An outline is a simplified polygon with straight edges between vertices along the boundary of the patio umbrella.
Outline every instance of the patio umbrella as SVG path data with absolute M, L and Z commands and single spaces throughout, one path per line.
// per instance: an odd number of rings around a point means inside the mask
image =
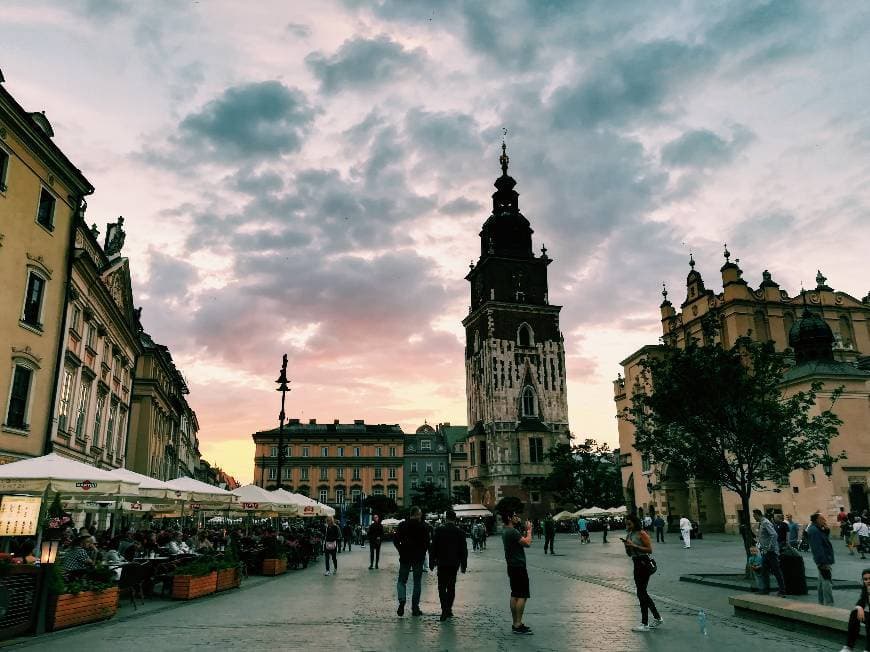
M 119 478 L 127 480 L 131 482 L 138 482 L 139 496 L 143 499 L 155 499 L 158 501 L 177 501 L 181 502 L 189 500 L 189 492 L 180 490 L 170 486 L 167 482 L 138 473 L 128 469 L 114 469 L 110 472 Z M 147 500 L 147 502 L 156 502 L 153 500 Z
M 84 494 L 92 496 L 139 496 L 138 488 L 139 482 L 117 476 L 111 471 L 96 468 L 87 464 L 52 453 L 41 457 L 26 459 L 0 466 L 0 493 L 10 493 L 14 492 L 44 494 L 49 491 L 65 494 Z
M 576 517 L 573 513 L 566 511 L 562 511 L 555 515 L 553 518 L 554 521 L 572 520 Z
M 582 509 L 577 513 L 580 516 L 587 518 L 601 516 L 606 516 L 611 514 L 608 511 L 602 508 L 597 507 L 593 507 Z
M 335 510 L 327 505 L 321 503 L 301 494 L 295 493 L 282 489 L 277 489 L 266 493 L 278 496 L 279 500 L 301 506 L 298 515 L 303 517 L 324 516 L 335 516 Z
M 609 514 L 616 515 L 626 515 L 628 510 L 626 506 L 622 506 L 618 507 L 612 507 L 607 510 Z
M 190 501 L 224 505 L 233 504 L 237 502 L 237 496 L 230 492 L 221 488 L 199 481 L 189 477 L 181 477 L 164 483 L 171 489 L 186 493 Z
M 254 484 L 250 484 L 233 490 L 232 492 L 240 501 L 237 506 L 246 511 L 268 511 L 290 516 L 296 515 L 301 510 L 301 506 L 295 502 L 291 502 L 274 492 L 270 492 Z

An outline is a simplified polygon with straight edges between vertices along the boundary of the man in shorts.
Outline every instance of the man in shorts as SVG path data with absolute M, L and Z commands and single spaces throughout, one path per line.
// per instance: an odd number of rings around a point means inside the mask
M 532 634 L 532 630 L 523 623 L 523 615 L 526 602 L 530 596 L 528 576 L 524 548 L 530 546 L 532 539 L 532 530 L 531 523 L 527 521 L 523 524 L 521 519 L 517 514 L 509 515 L 504 514 L 503 521 L 505 526 L 502 537 L 511 592 L 510 607 L 513 621 L 512 626 L 512 633 L 520 635 Z

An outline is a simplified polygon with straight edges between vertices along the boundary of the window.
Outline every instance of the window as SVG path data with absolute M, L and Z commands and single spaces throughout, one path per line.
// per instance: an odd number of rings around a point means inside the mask
M 320 467 L 319 476 L 320 480 L 327 480 L 328 478 L 328 468 L 326 467 Z
M 443 473 L 444 471 L 445 473 L 445 463 L 443 462 L 439 462 L 439 472 Z
M 415 461 L 411 463 L 411 473 L 417 473 L 418 471 L 418 465 L 416 461 Z
M 378 496 L 383 496 L 383 492 L 384 493 L 382 488 L 373 488 L 373 492 L 372 490 L 373 495 Z
M 277 457 L 278 455 L 278 447 L 276 446 L 272 446 L 271 449 L 271 457 Z
M 381 457 L 382 455 L 382 447 L 376 447 L 375 450 L 375 456 L 377 457 Z
M 529 461 L 532 463 L 544 463 L 543 446 L 543 438 L 529 438 L 529 444 L 530 454 Z
M 92 437 L 92 446 L 100 447 L 100 436 L 100 432 L 102 419 L 102 415 L 105 403 L 106 395 L 104 392 L 98 392 L 98 395 L 94 419 L 94 427 Z
M 355 480 L 360 480 L 360 467 L 354 467 L 353 470 L 352 475 L 352 479 Z
M 301 470 L 301 478 L 299 478 L 303 481 L 308 481 L 309 479 L 309 468 L 307 467 L 302 467 Z
M 531 386 L 527 386 L 523 389 L 522 398 L 522 416 L 533 417 L 537 415 L 537 409 L 535 395 L 533 388 Z
M 517 332 L 517 345 L 527 347 L 535 345 L 532 331 L 529 325 L 524 323 L 519 328 Z
M 95 326 L 92 321 L 88 327 L 86 339 L 86 346 L 95 352 L 97 330 Z
M 336 469 L 336 479 L 339 480 L 343 480 L 345 476 L 345 472 L 344 474 L 345 469 L 342 467 L 340 467 Z
M 392 446 L 393 447 L 389 447 L 389 456 L 391 457 L 395 457 L 396 455 L 396 447 Z
M 416 489 L 418 487 L 418 483 L 417 479 L 412 479 L 411 482 L 411 487 L 412 489 Z
M 539 491 L 530 491 L 530 501 L 533 503 L 539 503 L 541 500 L 541 495 Z
M 340 457 L 344 457 L 344 447 L 337 447 L 337 456 Z
M 439 486 L 442 488 L 446 488 L 447 484 L 446 483 L 446 477 L 440 475 L 439 480 Z
M 269 481 L 270 480 L 276 480 L 277 478 L 277 468 L 271 467 L 268 470 Z
M 431 462 L 427 462 L 425 466 L 425 469 L 426 473 L 432 473 L 433 471 L 433 463 Z
M 91 381 L 83 381 L 80 388 L 79 399 L 79 403 L 76 418 L 76 424 L 75 433 L 77 438 L 84 438 L 85 434 L 85 420 L 90 398 L 91 386 Z
M 339 503 L 344 503 L 345 501 L 345 490 L 343 489 L 336 489 L 335 496 L 336 494 L 336 502 Z
M 642 470 L 643 473 L 649 472 L 651 469 L 651 464 L 649 456 L 645 454 L 641 456 Z
M 431 450 L 431 440 L 425 439 L 420 441 L 420 450 L 422 451 L 426 451 Z
M 361 456 L 361 451 L 360 447 L 354 447 L 354 456 L 358 457 Z
M 397 497 L 397 489 L 395 488 L 389 488 L 387 494 L 390 499 L 394 501 L 396 501 Z
M 67 431 L 69 417 L 72 388 L 73 374 L 72 370 L 65 367 L 59 407 L 58 428 L 63 431 Z
M 388 477 L 391 479 L 395 479 L 397 478 L 397 474 L 396 469 L 395 467 L 390 467 L 388 470 Z
M 73 306 L 72 313 L 71 322 L 70 326 L 75 332 L 80 333 L 81 321 L 81 309 L 77 306 Z
M 382 468 L 380 467 L 375 467 L 374 472 L 374 478 L 377 479 L 382 479 Z
M 114 427 L 117 409 L 117 403 L 112 400 L 109 409 L 106 432 L 106 448 L 109 454 L 113 453 L 114 439 Z
M 306 458 L 309 457 L 309 447 L 305 446 L 303 446 L 302 449 L 302 457 Z
M 354 503 L 359 501 L 361 495 L 361 491 L 358 489 L 353 489 L 351 490 L 351 494 L 352 502 L 355 502 Z
M 324 503 L 328 502 L 327 501 L 328 495 L 328 490 L 326 489 L 320 489 L 319 492 L 319 502 Z
M 458 469 L 454 469 L 454 481 L 459 481 L 461 480 L 460 475 L 460 470 Z
M 9 403 L 5 423 L 8 427 L 23 430 L 28 429 L 28 407 L 33 370 L 21 364 L 16 364 L 14 371 Z
M 37 327 L 41 327 L 41 312 L 46 283 L 45 279 L 32 270 L 29 270 L 22 320 L 26 324 Z
M 0 148 L 0 192 L 5 192 L 8 188 L 6 183 L 10 157 L 8 153 L 2 148 Z
M 282 475 L 283 479 L 287 480 L 292 479 L 292 467 L 285 467 L 283 468 L 282 469 Z
M 329 448 L 325 446 L 323 447 L 321 447 L 321 456 L 324 457 L 328 457 L 329 453 Z
M 40 196 L 37 217 L 37 222 L 49 230 L 53 230 L 54 220 L 55 198 L 47 189 L 42 188 Z
M 487 457 L 488 459 L 488 448 L 485 442 L 482 442 L 480 446 L 480 463 L 483 467 L 488 465 Z
M 470 463 L 472 466 L 476 465 L 476 461 L 475 446 L 474 442 L 470 442 L 469 445 L 470 459 Z

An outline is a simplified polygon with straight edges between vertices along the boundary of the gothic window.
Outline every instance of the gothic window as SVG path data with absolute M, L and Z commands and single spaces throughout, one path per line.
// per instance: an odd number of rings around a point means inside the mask
M 524 322 L 519 328 L 517 332 L 517 344 L 520 346 L 534 346 L 534 336 L 531 327 Z
M 522 396 L 522 416 L 532 417 L 537 416 L 537 403 L 534 390 L 531 386 L 527 386 L 523 389 Z
M 543 463 L 544 459 L 543 448 L 543 438 L 529 438 L 530 458 L 530 463 Z

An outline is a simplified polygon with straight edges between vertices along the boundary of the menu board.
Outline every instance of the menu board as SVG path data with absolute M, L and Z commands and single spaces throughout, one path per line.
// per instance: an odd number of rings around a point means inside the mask
M 7 495 L 0 497 L 0 536 L 11 536 L 36 535 L 42 497 L 20 496 L 13 496 Z

